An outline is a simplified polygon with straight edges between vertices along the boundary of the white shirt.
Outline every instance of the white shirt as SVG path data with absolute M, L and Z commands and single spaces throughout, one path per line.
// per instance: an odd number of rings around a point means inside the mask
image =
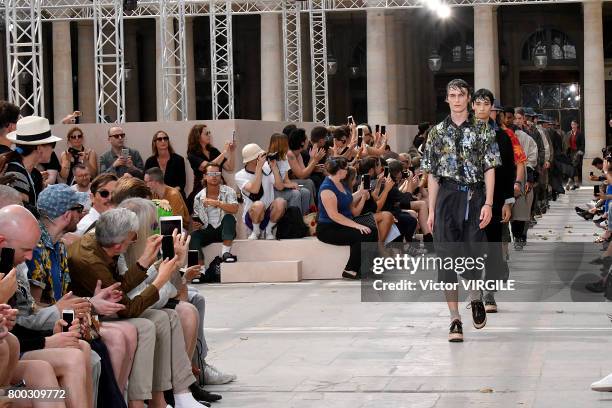
M 255 179 L 255 174 L 247 171 L 245 168 L 235 174 L 235 180 L 236 184 L 241 190 L 244 201 L 244 205 L 243 220 L 244 220 L 248 211 L 254 202 L 253 198 L 257 201 L 262 201 L 266 209 L 271 205 L 274 199 L 274 176 L 267 162 L 263 165 L 263 172 L 261 186 L 259 194 L 252 194 L 244 189 L 246 184 Z
M 100 213 L 93 207 L 91 207 L 87 215 L 82 218 L 77 225 L 77 229 L 74 233 L 82 237 L 87 230 L 88 230 L 91 225 L 99 219 Z
M 85 211 L 89 211 L 91 207 L 91 199 L 89 199 L 88 198 L 87 203 L 83 203 L 84 205 L 84 209 Z M 82 192 L 84 191 L 80 191 L 77 184 L 72 184 L 74 185 L 70 186 L 71 189 L 77 192 Z M 88 189 L 84 192 L 90 193 L 90 190 Z
M 287 159 L 283 160 L 279 160 L 276 162 L 280 173 L 281 179 L 282 180 L 284 180 L 287 174 L 290 169 L 290 167 L 289 163 Z

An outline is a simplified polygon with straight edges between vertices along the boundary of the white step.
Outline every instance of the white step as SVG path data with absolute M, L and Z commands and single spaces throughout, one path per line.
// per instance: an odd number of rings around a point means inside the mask
M 297 282 L 301 280 L 301 261 L 286 261 L 246 262 L 240 262 L 232 263 L 221 263 L 221 283 L 244 283 L 267 282 Z
M 349 246 L 337 246 L 324 243 L 313 237 L 298 239 L 276 240 L 235 240 L 231 252 L 238 257 L 239 263 L 246 262 L 298 261 L 302 261 L 301 270 L 302 274 L 301 278 L 306 280 L 313 279 L 340 279 L 349 256 Z M 205 260 L 206 264 L 221 252 L 221 243 L 215 243 L 204 248 Z

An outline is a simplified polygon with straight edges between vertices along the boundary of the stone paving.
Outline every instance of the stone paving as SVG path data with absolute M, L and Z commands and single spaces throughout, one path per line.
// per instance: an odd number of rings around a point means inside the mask
M 220 369 L 239 375 L 236 383 L 207 387 L 224 395 L 217 407 L 296 407 L 352 408 L 365 407 L 437 407 L 612 407 L 612 394 L 589 391 L 591 383 L 612 372 L 612 357 L 609 353 L 612 325 L 606 315 L 611 309 L 600 296 L 585 292 L 580 295 L 593 302 L 548 302 L 534 303 L 500 302 L 498 314 L 489 314 L 487 326 L 480 331 L 472 328 L 470 311 L 462 309 L 465 343 L 448 343 L 447 338 L 449 317 L 444 303 L 360 303 L 360 283 L 347 281 L 307 281 L 292 284 L 235 284 L 199 286 L 207 301 L 206 331 L 211 351 L 208 361 Z M 592 242 L 596 226 L 577 217 L 573 208 L 589 200 L 591 190 L 586 188 L 561 197 L 530 233 L 530 242 Z M 511 263 L 520 275 L 527 272 L 526 262 L 540 269 L 537 253 L 531 253 L 529 244 L 523 254 L 511 252 Z M 585 259 L 590 260 L 599 253 L 593 245 L 585 245 L 591 252 Z

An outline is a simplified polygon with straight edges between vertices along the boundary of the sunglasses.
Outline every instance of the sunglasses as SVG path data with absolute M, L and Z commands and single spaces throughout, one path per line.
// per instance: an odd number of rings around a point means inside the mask
M 111 192 L 107 190 L 98 190 L 97 193 L 103 198 L 108 198 L 111 194 Z
M 70 139 L 82 139 L 83 137 L 83 135 L 81 134 L 74 134 L 70 136 Z
M 158 141 L 163 141 L 167 142 L 169 141 L 169 137 L 165 136 L 166 137 L 159 137 L 155 140 Z
M 75 211 L 79 213 L 80 215 L 84 210 L 84 206 L 80 204 L 78 204 L 68 210 L 70 211 Z
M 210 172 L 206 172 L 207 176 L 219 176 L 223 173 L 219 172 L 216 172 L 212 171 Z
M 111 137 L 118 139 L 122 139 L 126 137 L 125 133 L 121 133 L 119 134 L 111 135 Z

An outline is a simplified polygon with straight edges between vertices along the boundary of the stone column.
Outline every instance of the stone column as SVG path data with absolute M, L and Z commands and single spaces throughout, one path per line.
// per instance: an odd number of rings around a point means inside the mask
M 388 11 L 386 17 L 387 24 L 385 28 L 386 32 L 387 70 L 388 109 L 388 124 L 398 124 L 398 114 L 399 108 L 398 104 L 399 100 L 399 94 L 398 87 L 399 83 L 398 74 L 398 69 L 396 49 L 397 37 L 397 26 L 394 14 L 398 12 Z
M 281 14 L 272 14 L 265 13 L 261 15 L 261 55 L 260 59 L 261 67 L 261 120 L 268 121 L 281 121 L 284 119 L 283 90 L 283 73 L 280 67 L 283 65 L 282 42 L 282 35 L 280 29 Z
M 366 23 L 367 31 L 366 37 L 367 59 L 367 97 L 368 123 L 373 124 L 384 124 L 389 123 L 388 85 L 387 66 L 386 29 L 385 28 L 386 20 L 384 10 L 369 9 L 366 11 L 367 17 Z
M 71 50 L 70 21 L 56 21 L 52 23 L 53 63 L 53 101 L 54 123 L 59 124 L 64 117 L 74 111 L 73 94 L 72 69 Z
M 96 123 L 95 77 L 95 64 L 93 21 L 77 21 L 78 37 L 78 108 L 82 113 L 79 123 Z
M 486 88 L 490 90 L 497 96 L 499 93 L 499 78 L 495 75 L 498 62 L 496 58 L 498 43 L 496 35 L 496 30 L 494 26 L 494 10 L 492 5 L 480 5 L 474 7 L 474 67 L 475 89 Z
M 193 17 L 185 17 L 185 39 L 186 59 L 187 93 L 187 98 L 188 112 L 187 116 L 188 120 L 196 120 L 196 97 L 195 76 L 195 72 L 193 32 Z
M 605 83 L 603 37 L 602 2 L 597 0 L 583 2 L 584 56 L 583 88 L 581 94 L 583 103 L 584 123 L 582 127 L 585 137 L 585 163 L 582 168 L 588 174 L 589 162 L 595 157 L 600 156 L 602 148 L 606 145 L 605 121 Z M 588 180 L 583 173 L 583 179 Z
M 395 40 L 397 43 L 396 47 L 397 51 L 397 84 L 398 94 L 397 117 L 396 123 L 400 124 L 404 124 L 408 123 L 407 118 L 407 83 L 408 83 L 406 75 L 406 43 L 405 22 L 404 15 L 405 11 L 402 10 L 396 17 L 395 26 L 396 24 L 396 36 Z
M 412 22 L 412 18 L 414 18 L 414 10 L 408 10 L 408 17 L 406 20 L 405 29 L 401 31 L 404 42 L 405 57 L 404 55 L 406 90 L 405 118 L 407 124 L 416 124 L 418 121 L 416 112 L 417 98 L 420 94 L 418 88 L 419 84 L 416 78 L 416 72 L 420 72 L 420 65 L 418 62 L 417 44 L 414 38 L 415 33 L 419 31 Z

